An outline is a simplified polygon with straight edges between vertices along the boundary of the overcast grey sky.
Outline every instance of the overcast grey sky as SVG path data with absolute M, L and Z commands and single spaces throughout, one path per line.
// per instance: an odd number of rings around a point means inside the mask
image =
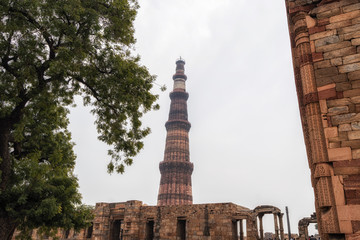
M 98 202 L 118 202 L 130 200 L 140 200 L 149 205 L 156 205 L 157 196 L 160 179 L 159 162 L 163 160 L 166 132 L 164 125 L 167 120 L 170 104 L 169 93 L 172 88 L 172 76 L 175 71 L 175 60 L 180 56 L 186 60 L 185 71 L 188 77 L 186 84 L 189 95 L 188 105 L 189 121 L 193 124 L 189 134 L 190 140 L 190 159 L 194 164 L 194 171 L 192 177 L 194 203 L 232 202 L 252 209 L 259 205 L 275 205 L 285 212 L 285 206 L 289 206 L 292 232 L 297 232 L 297 223 L 301 218 L 309 216 L 314 210 L 314 200 L 299 114 L 292 65 L 290 45 L 284 0 L 271 1 L 267 0 L 165 0 L 140 0 L 140 8 L 135 25 L 137 42 L 135 52 L 141 56 L 143 64 L 148 67 L 151 73 L 157 75 L 157 84 L 167 84 L 168 90 L 162 93 L 156 85 L 152 92 L 159 94 L 160 111 L 148 113 L 143 119 L 144 125 L 151 127 L 153 133 L 145 139 L 145 148 L 136 158 L 133 165 L 127 168 L 124 175 L 107 175 L 106 168 L 109 158 L 107 154 L 108 147 L 98 140 L 93 116 L 89 114 L 89 109 L 80 106 L 71 110 L 70 118 L 75 150 L 78 157 L 75 172 L 79 179 L 81 193 L 86 204 L 94 204 Z M 265 221 L 265 231 L 272 231 L 274 226 L 270 215 Z

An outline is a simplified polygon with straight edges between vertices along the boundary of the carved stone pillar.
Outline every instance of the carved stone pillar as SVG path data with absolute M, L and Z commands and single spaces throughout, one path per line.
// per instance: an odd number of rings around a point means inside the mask
M 240 240 L 244 240 L 243 224 L 243 220 L 241 219 L 239 220 L 240 228 Z
M 275 239 L 278 240 L 279 240 L 279 229 L 278 224 L 277 213 L 275 213 L 273 214 L 274 218 L 275 233 Z
M 260 240 L 264 240 L 264 236 L 263 223 L 262 221 L 263 215 L 259 215 L 258 218 L 259 216 L 260 231 Z
M 280 239 L 283 240 L 285 239 L 284 234 L 283 219 L 283 215 L 281 212 L 279 215 L 280 232 Z

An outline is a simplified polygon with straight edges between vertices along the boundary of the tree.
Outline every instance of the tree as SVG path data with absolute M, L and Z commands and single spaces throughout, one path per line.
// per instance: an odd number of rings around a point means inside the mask
M 73 105 L 74 95 L 81 95 L 85 105 L 91 105 L 93 114 L 97 116 L 96 124 L 100 140 L 111 146 L 108 172 L 124 172 L 124 166 L 132 164 L 132 159 L 143 147 L 142 139 L 149 133 L 151 129 L 142 127 L 141 118 L 144 113 L 159 106 L 155 102 L 158 97 L 150 92 L 155 79 L 139 61 L 139 57 L 132 54 L 133 46 L 135 42 L 133 22 L 138 8 L 137 0 L 0 0 L 0 172 L 0 239 L 10 239 L 16 227 L 25 231 L 41 226 L 48 227 L 79 228 L 84 226 L 88 213 L 81 205 L 77 180 L 73 173 L 75 161 L 70 134 L 67 129 L 68 123 L 68 106 Z

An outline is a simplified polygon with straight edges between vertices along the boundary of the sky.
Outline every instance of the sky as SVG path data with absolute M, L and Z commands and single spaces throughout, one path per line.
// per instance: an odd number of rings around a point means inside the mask
M 79 180 L 80 190 L 85 204 L 93 205 L 98 202 L 121 202 L 129 200 L 139 200 L 148 205 L 156 205 L 160 179 L 159 162 L 163 160 L 166 134 L 165 123 L 168 118 L 170 104 L 169 93 L 173 86 L 172 76 L 175 72 L 175 60 L 181 56 L 186 61 L 185 72 L 188 78 L 186 84 L 188 95 L 188 116 L 192 126 L 189 133 L 190 143 L 190 161 L 194 163 L 194 170 L 192 175 L 193 199 L 195 204 L 208 203 L 231 202 L 252 209 L 260 205 L 273 205 L 279 208 L 285 213 L 285 206 L 289 207 L 291 231 L 297 233 L 297 223 L 301 218 L 310 216 L 315 210 L 313 193 L 297 102 L 285 5 L 285 1 L 253 0 L 139 0 L 140 7 L 135 24 L 135 54 L 141 55 L 141 61 L 157 79 L 152 92 L 159 95 L 160 110 L 147 113 L 143 119 L 143 125 L 151 128 L 152 132 L 144 141 L 144 148 L 124 174 L 107 174 L 106 167 L 110 159 L 107 153 L 108 147 L 97 139 L 97 132 L 94 123 L 95 117 L 89 113 L 91 108 L 81 106 L 80 98 L 77 107 L 71 109 L 70 126 L 77 156 L 75 172 Z M 273 217 L 269 215 L 264 218 L 264 231 L 273 231 Z M 159 85 L 167 85 L 167 90 L 161 93 Z M 284 227 L 287 234 L 286 220 L 284 217 Z

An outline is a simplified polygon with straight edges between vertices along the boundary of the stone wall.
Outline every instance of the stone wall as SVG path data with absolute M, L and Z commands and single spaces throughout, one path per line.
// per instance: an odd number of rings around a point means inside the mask
M 246 235 L 248 240 L 256 240 L 256 220 L 252 210 L 230 203 L 208 204 L 181 205 L 163 206 L 145 206 L 139 201 L 128 201 L 124 203 L 115 203 L 111 204 L 105 203 L 98 203 L 95 210 L 96 212 L 92 237 L 93 240 L 107 240 L 118 239 L 121 232 L 115 230 L 114 224 L 117 219 L 121 221 L 122 236 L 124 240 L 137 239 L 148 239 L 150 234 L 155 239 L 181 239 L 181 235 L 179 228 L 179 223 L 182 222 L 185 228 L 184 232 L 187 239 L 225 239 L 235 239 L 234 234 L 240 230 L 233 226 L 238 221 L 243 220 L 247 230 Z
M 360 239 L 360 0 L 343 0 L 339 1 L 329 0 L 286 0 L 288 18 L 296 85 L 307 153 L 314 191 L 317 216 L 322 239 Z

